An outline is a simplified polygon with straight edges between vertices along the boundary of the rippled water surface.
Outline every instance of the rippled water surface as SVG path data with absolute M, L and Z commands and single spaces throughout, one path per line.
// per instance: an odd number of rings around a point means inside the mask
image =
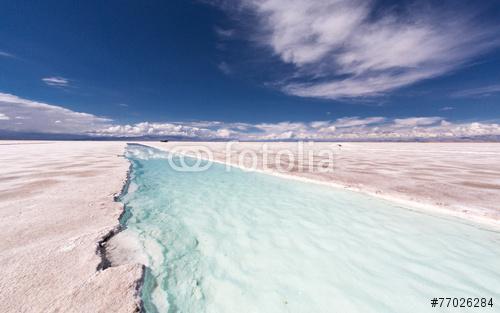
M 497 312 L 500 299 L 500 234 L 456 221 L 427 215 L 399 207 L 395 204 L 352 192 L 233 169 L 229 173 L 218 163 L 205 172 L 177 172 L 170 167 L 164 152 L 138 145 L 129 145 L 127 154 L 133 166 L 129 192 L 121 199 L 126 205 L 126 213 L 122 219 L 127 235 L 136 237 L 148 259 L 148 271 L 143 292 L 143 299 L 147 312 L 178 312 L 243 313 L 302 312 L 306 313 L 335 312 L 385 313 L 424 312 Z M 434 297 L 493 297 L 496 302 L 494 308 L 452 309 L 431 308 L 430 300 Z

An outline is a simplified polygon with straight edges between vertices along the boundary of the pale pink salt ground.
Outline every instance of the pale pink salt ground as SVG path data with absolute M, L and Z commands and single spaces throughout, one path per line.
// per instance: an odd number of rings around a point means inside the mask
M 122 211 L 121 204 L 114 202 L 114 195 L 120 192 L 130 164 L 123 156 L 126 143 L 116 142 L 14 142 L 0 141 L 0 227 L 1 231 L 0 250 L 0 301 L 3 312 L 133 312 L 139 309 L 138 283 L 142 276 L 142 265 L 130 264 L 109 268 L 103 271 L 95 270 L 102 259 L 96 253 L 97 242 L 107 233 L 118 225 L 118 218 Z
M 131 262 L 101 271 L 95 270 L 102 259 L 96 254 L 96 243 L 117 226 L 122 207 L 112 199 L 122 188 L 129 164 L 123 156 L 125 142 L 23 142 L 1 141 L 0 146 L 0 226 L 0 300 L 3 312 L 135 312 L 139 307 L 138 285 L 142 276 L 142 266 Z M 497 225 L 500 218 L 500 144 L 463 143 L 349 143 L 315 143 L 314 149 L 330 148 L 336 150 L 335 169 L 332 173 L 299 172 L 296 164 L 287 173 L 278 173 L 271 157 L 266 171 L 273 174 L 335 185 L 427 208 L 433 211 Z M 181 146 L 201 145 L 212 150 L 217 161 L 238 164 L 238 159 L 225 160 L 225 143 L 159 143 L 145 142 L 144 144 L 166 150 Z M 232 146 L 237 151 L 248 149 L 258 152 L 262 143 L 239 143 Z M 296 143 L 268 143 L 272 154 L 281 149 L 295 149 Z M 264 170 L 261 158 L 256 169 Z

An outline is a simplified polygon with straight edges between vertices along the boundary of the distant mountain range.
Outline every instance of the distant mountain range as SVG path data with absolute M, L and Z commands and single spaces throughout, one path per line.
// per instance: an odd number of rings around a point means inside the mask
M 250 140 L 240 140 L 237 138 L 216 139 L 212 138 L 196 138 L 180 136 L 150 136 L 128 137 L 97 136 L 93 135 L 81 134 L 42 133 L 22 132 L 17 132 L 0 130 L 0 140 L 79 140 L 102 141 L 158 141 L 162 140 L 175 141 L 230 141 L 235 140 L 246 141 Z M 488 135 L 484 136 L 462 137 L 424 138 L 417 138 L 379 139 L 343 139 L 321 140 L 313 140 L 319 142 L 327 142 L 331 141 L 338 142 L 500 142 L 500 135 Z M 306 141 L 310 139 L 302 139 L 296 138 L 285 140 L 266 140 L 270 142 L 275 142 L 279 141 L 283 142 Z

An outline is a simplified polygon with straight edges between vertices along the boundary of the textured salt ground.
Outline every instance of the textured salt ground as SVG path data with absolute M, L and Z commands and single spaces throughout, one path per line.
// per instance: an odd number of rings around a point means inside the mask
M 0 300 L 3 312 L 25 312 L 48 311 L 71 312 L 99 312 L 103 311 L 128 312 L 137 309 L 136 287 L 142 271 L 139 265 L 124 265 L 97 272 L 96 268 L 101 260 L 95 253 L 96 243 L 115 226 L 122 207 L 113 201 L 113 195 L 121 189 L 129 163 L 120 157 L 126 144 L 113 142 L 0 142 L 0 225 L 2 232 L 0 243 Z M 415 203 L 425 203 L 454 212 L 465 212 L 466 217 L 481 217 L 498 221 L 500 197 L 498 191 L 500 167 L 500 145 L 471 143 L 455 144 L 343 143 L 336 162 L 338 171 L 329 176 L 292 172 L 288 174 L 320 181 L 334 182 L 362 191 L 410 200 Z M 216 160 L 224 161 L 224 143 L 203 143 L 215 151 Z M 258 143 L 239 143 L 233 149 L 258 149 Z M 269 146 L 274 150 L 285 147 L 294 148 L 291 143 L 273 143 Z M 179 145 L 175 143 L 161 144 L 145 143 L 166 149 Z
M 143 142 L 142 144 L 168 151 L 174 149 L 179 152 L 191 153 L 201 148 L 211 150 L 215 161 L 236 165 L 240 165 L 239 157 L 245 152 L 242 165 L 247 166 L 251 165 L 250 152 L 257 154 L 257 169 L 270 173 L 297 179 L 306 180 L 335 185 L 437 213 L 454 216 L 490 225 L 496 228 L 500 225 L 500 143 L 334 143 L 318 142 L 311 145 L 304 143 L 304 151 L 312 150 L 317 154 L 325 148 L 334 152 L 333 172 L 327 173 L 299 171 L 300 166 L 307 168 L 307 158 L 304 163 L 298 162 L 298 143 L 266 143 L 269 153 L 265 165 L 262 151 L 263 143 L 253 142 L 234 142 L 229 147 L 232 158 L 227 159 L 228 144 L 221 142 Z M 293 152 L 295 160 L 288 171 L 277 171 L 276 153 L 285 149 Z M 286 160 L 282 159 L 282 168 L 288 168 Z M 318 163 L 323 159 L 317 158 Z
M 122 205 L 113 201 L 115 194 L 121 191 L 130 164 L 122 157 L 126 143 L 108 142 L 11 142 L 1 141 L 0 146 L 0 224 L 1 233 L 0 248 L 0 300 L 3 312 L 135 312 L 140 305 L 137 293 L 138 284 L 142 276 L 142 265 L 128 264 L 97 271 L 101 258 L 96 253 L 97 242 L 118 224 L 118 218 L 122 211 Z

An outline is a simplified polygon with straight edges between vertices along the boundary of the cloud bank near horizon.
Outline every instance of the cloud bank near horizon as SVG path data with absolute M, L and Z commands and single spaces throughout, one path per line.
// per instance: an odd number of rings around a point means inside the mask
M 212 3 L 230 12 L 231 16 L 243 21 L 242 25 L 252 25 L 252 29 L 247 29 L 254 43 L 266 47 L 283 62 L 294 66 L 294 73 L 276 83 L 285 93 L 298 96 L 331 99 L 353 98 L 382 95 L 395 89 L 447 74 L 462 67 L 500 44 L 498 35 L 499 25 L 480 19 L 480 10 L 446 2 L 437 3 L 410 1 L 388 7 L 375 0 L 240 0 L 233 2 L 219 0 Z M 250 17 L 254 19 L 253 23 L 243 22 Z
M 81 134 L 93 131 L 99 128 L 108 126 L 113 120 L 101 117 L 86 113 L 73 111 L 60 106 L 45 103 L 26 99 L 10 94 L 0 92 L 0 129 L 16 132 L 55 133 Z
M 457 139 L 465 137 L 492 136 L 500 136 L 500 125 L 492 122 L 449 122 L 440 117 L 409 117 L 392 119 L 378 116 L 372 117 L 343 117 L 332 120 L 305 122 L 253 123 L 232 123 L 216 121 L 164 122 L 144 122 L 133 124 L 120 124 L 110 119 L 86 113 L 77 112 L 58 106 L 21 98 L 10 94 L 0 93 L 0 130 L 15 132 L 86 135 L 98 137 L 156 137 L 160 138 L 171 137 L 205 140 L 212 140 L 216 139 L 225 140 L 233 139 L 246 140 L 372 140 Z

